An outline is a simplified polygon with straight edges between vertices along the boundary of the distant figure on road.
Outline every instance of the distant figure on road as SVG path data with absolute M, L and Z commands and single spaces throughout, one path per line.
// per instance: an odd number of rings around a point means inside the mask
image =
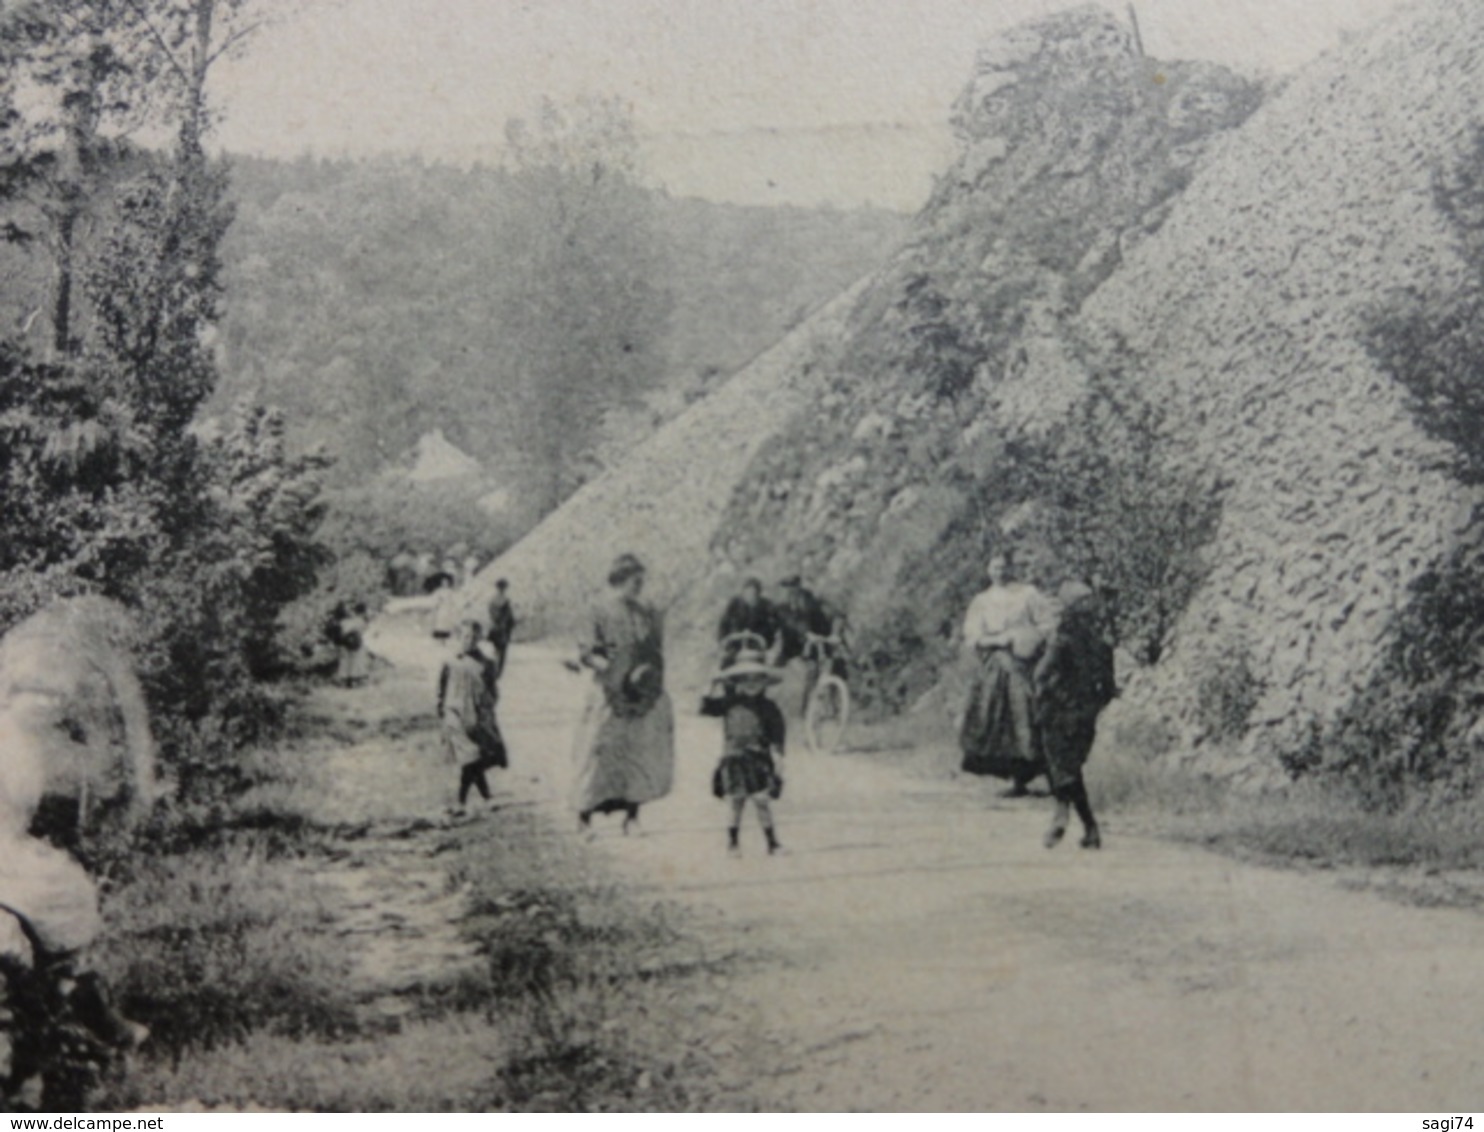
M 403 545 L 388 561 L 386 572 L 386 586 L 389 593 L 396 597 L 411 596 L 415 592 L 416 560 L 409 549 Z
M 749 798 L 754 804 L 770 855 L 780 852 L 770 803 L 781 795 L 782 779 L 773 760 L 785 754 L 785 722 L 780 707 L 766 696 L 767 687 L 780 681 L 777 670 L 767 664 L 763 653 L 741 652 L 717 674 L 701 706 L 701 714 L 723 720 L 723 754 L 713 776 L 713 794 L 729 801 L 728 851 L 740 854 L 740 824 Z
M 1116 696 L 1113 652 L 1104 635 L 1095 591 L 1082 583 L 1068 581 L 1058 593 L 1060 613 L 1044 653 L 1034 670 L 1034 687 L 1047 773 L 1056 803 L 1055 815 L 1043 841 L 1048 849 L 1058 844 L 1066 833 L 1071 809 L 1075 808 L 1084 830 L 1081 847 L 1095 849 L 1102 844 L 1081 772 L 1095 739 L 1097 714 Z
M 496 719 L 497 681 L 490 662 L 479 649 L 481 628 L 476 621 L 462 621 L 458 627 L 458 654 L 443 664 L 439 677 L 437 709 L 442 726 L 443 743 L 451 761 L 459 765 L 458 811 L 463 812 L 471 787 L 487 802 L 491 797 L 486 776 L 487 770 L 508 765 L 508 754 Z
M 432 618 L 432 636 L 439 641 L 450 640 L 457 625 L 458 593 L 456 589 L 456 580 L 451 573 L 441 572 L 434 576 L 432 592 L 434 599 Z
M 438 587 L 438 567 L 432 552 L 422 551 L 415 557 L 411 576 L 414 587 L 414 594 L 432 594 Z
M 672 704 L 664 688 L 663 624 L 660 613 L 640 599 L 645 577 L 644 565 L 630 553 L 615 559 L 608 576 L 611 595 L 596 609 L 590 631 L 581 648 L 581 663 L 594 671 L 595 681 L 576 741 L 577 770 L 575 801 L 581 828 L 588 831 L 593 813 L 624 812 L 623 833 L 629 833 L 637 822 L 641 805 L 669 794 L 674 774 L 674 729 Z
M 772 603 L 762 596 L 762 584 L 757 578 L 747 578 L 739 593 L 730 600 L 718 626 L 717 640 L 723 645 L 722 666 L 732 663 L 743 646 L 741 641 L 727 639 L 745 633 L 755 635 L 761 641 L 760 650 L 765 653 L 771 652 L 778 640 L 780 628 L 778 614 Z
M 508 579 L 500 578 L 496 583 L 495 592 L 488 605 L 489 628 L 488 640 L 496 654 L 497 673 L 502 674 L 516 623 L 513 607 L 508 594 Z
M 369 628 L 368 608 L 365 602 L 356 602 L 351 610 L 343 613 L 336 627 L 336 641 L 339 652 L 337 664 L 337 680 L 348 689 L 367 682 L 370 670 L 370 655 L 365 642 L 365 636 Z
M 473 552 L 464 557 L 460 565 L 460 575 L 462 584 L 467 586 L 477 574 L 481 565 L 479 556 Z
M 971 602 L 964 624 L 964 642 L 976 661 L 974 679 L 961 730 L 962 769 L 970 773 L 1011 779 L 1005 796 L 1024 796 L 1029 782 L 1046 770 L 1034 711 L 1032 673 L 1054 623 L 1054 608 L 1035 586 L 1016 580 L 1014 556 L 1009 550 L 993 553 L 986 568 L 991 584 Z

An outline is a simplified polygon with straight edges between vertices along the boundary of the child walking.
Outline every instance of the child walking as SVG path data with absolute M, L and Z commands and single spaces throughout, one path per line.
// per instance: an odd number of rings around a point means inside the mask
M 1076 581 L 1065 583 L 1058 596 L 1061 612 L 1041 660 L 1034 671 L 1034 686 L 1048 776 L 1057 803 L 1052 822 L 1042 840 L 1047 848 L 1054 848 L 1064 838 L 1073 808 L 1083 826 L 1082 848 L 1100 849 L 1102 839 L 1083 778 L 1083 768 L 1095 740 L 1098 714 L 1117 695 L 1113 651 L 1102 633 L 1102 615 L 1093 589 Z
M 729 802 L 728 851 L 740 855 L 740 824 L 748 799 L 752 800 L 771 855 L 780 851 L 770 803 L 781 795 L 782 781 L 773 759 L 785 754 L 785 722 L 780 708 L 766 696 L 767 687 L 780 681 L 777 673 L 758 653 L 742 652 L 716 676 L 701 706 L 701 714 L 723 719 L 724 752 L 713 776 L 713 794 Z
M 440 673 L 438 689 L 438 712 L 442 725 L 443 744 L 451 759 L 461 767 L 457 810 L 463 811 L 470 789 L 475 789 L 486 802 L 491 796 L 486 777 L 487 770 L 508 765 L 507 751 L 496 720 L 497 685 L 494 665 L 480 649 L 481 626 L 475 621 L 463 621 L 458 628 L 458 654 L 444 663 Z

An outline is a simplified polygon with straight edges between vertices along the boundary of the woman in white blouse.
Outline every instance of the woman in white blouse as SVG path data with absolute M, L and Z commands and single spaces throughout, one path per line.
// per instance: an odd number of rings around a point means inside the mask
M 1046 770 L 1033 709 L 1032 672 L 1055 621 L 1054 605 L 1034 585 L 1016 580 L 1012 554 L 1009 550 L 996 552 L 988 562 L 990 585 L 971 602 L 964 624 L 964 644 L 976 658 L 975 676 L 960 735 L 964 771 L 1010 779 L 1009 797 L 1025 795 L 1028 782 Z

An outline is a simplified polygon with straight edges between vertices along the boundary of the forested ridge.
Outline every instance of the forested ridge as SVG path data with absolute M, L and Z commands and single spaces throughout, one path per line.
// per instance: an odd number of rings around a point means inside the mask
M 410 160 L 334 161 L 305 158 L 290 163 L 241 157 L 230 160 L 237 217 L 223 247 L 230 301 L 223 322 L 224 372 L 213 405 L 224 406 L 245 392 L 288 408 L 298 437 L 322 442 L 336 458 L 335 478 L 343 482 L 380 469 L 434 427 L 482 463 L 518 483 L 531 469 L 528 409 L 519 378 L 536 332 L 517 324 L 515 305 L 543 285 L 528 245 L 532 203 L 511 171 L 487 167 L 462 169 Z M 787 328 L 881 262 L 905 230 L 905 218 L 886 211 L 741 207 L 636 190 L 624 202 L 625 216 L 643 227 L 644 242 L 607 248 L 588 270 L 642 267 L 650 289 L 626 347 L 642 360 L 626 406 L 609 411 L 576 469 L 584 476 L 617 458 L 638 438 L 778 339 Z

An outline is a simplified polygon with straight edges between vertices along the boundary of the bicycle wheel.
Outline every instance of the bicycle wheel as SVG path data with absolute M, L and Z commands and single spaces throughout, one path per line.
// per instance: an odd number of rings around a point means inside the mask
M 848 686 L 836 676 L 827 675 L 821 677 L 810 697 L 805 713 L 805 726 L 806 738 L 811 748 L 822 753 L 834 753 L 842 745 L 850 713 L 850 697 Z

